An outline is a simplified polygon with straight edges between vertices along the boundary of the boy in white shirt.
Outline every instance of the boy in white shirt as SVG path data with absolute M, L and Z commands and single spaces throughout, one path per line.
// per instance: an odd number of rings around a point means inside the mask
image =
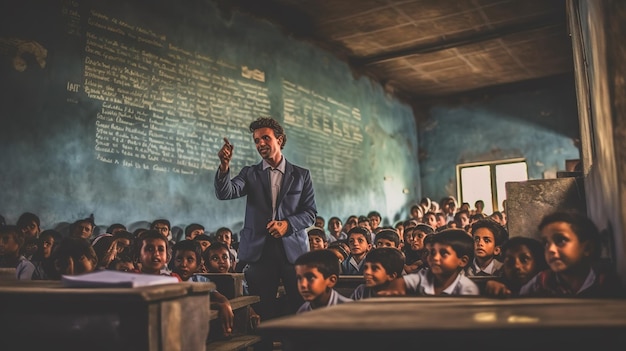
M 330 250 L 324 249 L 307 252 L 303 254 L 296 259 L 295 264 L 296 275 L 298 291 L 305 301 L 296 313 L 300 313 L 312 310 L 346 302 L 353 301 L 337 292 L 334 287 L 338 279 L 340 270 L 338 261 L 336 255 Z
M 412 274 L 408 274 L 394 280 L 387 290 L 379 292 L 378 296 L 397 295 L 479 295 L 479 287 L 472 281 L 464 275 L 463 271 L 473 258 L 473 241 L 466 231 L 459 229 L 447 229 L 433 235 L 432 245 L 426 257 L 429 268 L 420 270 Z

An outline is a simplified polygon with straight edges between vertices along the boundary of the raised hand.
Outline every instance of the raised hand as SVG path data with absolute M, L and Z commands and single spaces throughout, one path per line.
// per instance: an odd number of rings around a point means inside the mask
M 227 172 L 229 168 L 229 164 L 232 157 L 234 147 L 233 146 L 225 136 L 223 139 L 224 140 L 224 144 L 218 153 L 218 156 L 220 160 L 220 172 L 223 173 Z

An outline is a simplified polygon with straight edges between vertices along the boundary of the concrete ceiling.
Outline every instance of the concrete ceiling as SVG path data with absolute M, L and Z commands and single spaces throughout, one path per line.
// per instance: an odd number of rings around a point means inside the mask
M 239 10 L 273 22 L 298 39 L 312 42 L 348 62 L 356 74 L 369 76 L 382 83 L 386 90 L 409 102 L 453 96 L 470 92 L 494 90 L 522 82 L 540 84 L 544 81 L 573 75 L 573 62 L 570 38 L 568 34 L 564 0 L 250 0 L 217 0 L 222 8 L 229 11 Z

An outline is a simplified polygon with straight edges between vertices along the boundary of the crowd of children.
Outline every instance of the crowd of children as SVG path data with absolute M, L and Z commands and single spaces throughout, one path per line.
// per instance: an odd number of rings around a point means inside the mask
M 524 236 L 510 237 L 506 228 L 506 215 L 503 211 L 489 216 L 481 212 L 483 204 L 477 201 L 473 210 L 466 204 L 457 211 L 455 197 L 447 197 L 438 203 L 427 198 L 411 208 L 411 218 L 391 226 L 382 226 L 382 216 L 374 210 L 366 216 L 348 216 L 344 225 L 339 217 L 331 217 L 327 222 L 319 215 L 315 225 L 308 230 L 310 251 L 297 259 L 294 264 L 300 296 L 305 300 L 298 313 L 336 304 L 380 296 L 411 295 L 427 296 L 444 295 L 505 297 L 509 296 L 574 297 L 626 297 L 623 285 L 614 269 L 601 258 L 602 240 L 596 225 L 584 214 L 572 212 L 556 212 L 546 215 L 537 229 L 539 237 Z M 197 223 L 189 224 L 176 240 L 168 219 L 155 219 L 149 226 L 131 232 L 122 224 L 116 223 L 108 227 L 105 233 L 94 235 L 94 216 L 72 222 L 65 235 L 54 229 L 41 230 L 39 219 L 34 213 L 23 213 L 15 225 L 5 224 L 0 227 L 0 267 L 16 268 L 16 280 L 58 280 L 63 275 L 77 275 L 100 269 L 110 269 L 148 274 L 173 275 L 181 281 L 205 281 L 206 277 L 197 273 L 246 272 L 246 263 L 237 260 L 237 246 L 232 230 L 223 226 L 212 234 L 205 232 L 205 227 Z M 225 336 L 233 330 L 233 312 L 228 300 L 217 291 L 211 291 L 211 300 L 214 308 L 220 311 Z M 349 297 L 342 295 L 333 288 L 342 274 L 363 276 L 363 281 Z M 252 311 L 258 324 L 258 315 Z

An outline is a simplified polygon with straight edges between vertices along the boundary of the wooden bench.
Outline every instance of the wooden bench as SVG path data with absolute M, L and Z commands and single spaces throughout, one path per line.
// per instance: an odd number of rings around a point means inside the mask
M 260 336 L 256 335 L 250 323 L 250 306 L 260 301 L 259 296 L 240 296 L 229 300 L 235 316 L 234 321 L 234 326 L 232 336 L 224 337 L 222 333 L 222 328 L 221 321 L 217 310 L 211 310 L 210 323 L 210 331 L 207 344 L 207 350 L 220 350 L 225 351 L 229 350 L 233 351 L 240 350 L 244 350 L 252 346 L 260 341 Z
M 345 297 L 350 297 L 352 293 L 356 288 L 360 284 L 364 283 L 364 278 L 362 274 L 358 275 L 340 275 L 335 286 L 335 290 Z
M 218 291 L 229 299 L 234 299 L 232 298 L 243 296 L 243 289 L 244 273 L 201 273 L 200 275 L 207 277 L 211 282 L 215 283 L 216 287 Z
M 0 268 L 0 280 L 7 281 L 15 281 L 17 280 L 16 273 L 16 268 Z

